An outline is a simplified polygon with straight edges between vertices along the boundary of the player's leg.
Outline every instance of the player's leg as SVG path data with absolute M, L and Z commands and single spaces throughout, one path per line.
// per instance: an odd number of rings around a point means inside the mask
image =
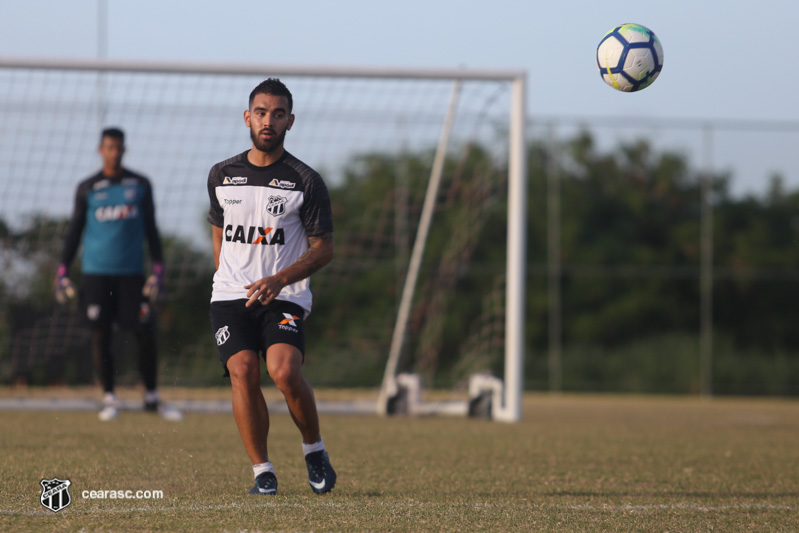
M 101 382 L 103 389 L 103 404 L 98 416 L 103 421 L 114 420 L 118 415 L 119 403 L 115 395 L 115 368 L 113 355 L 111 350 L 112 330 L 114 315 L 114 300 L 116 296 L 114 282 L 111 276 L 91 275 L 87 274 L 82 276 L 81 285 L 81 298 L 85 311 L 85 315 L 90 324 L 91 332 L 92 355 L 96 372 Z
M 277 484 L 274 469 L 268 458 L 267 441 L 269 426 L 269 414 L 260 384 L 260 363 L 258 353 L 263 344 L 259 334 L 260 326 L 255 311 L 245 307 L 246 300 L 212 302 L 210 312 L 211 323 L 218 349 L 220 360 L 227 376 L 231 379 L 233 410 L 238 429 L 248 455 L 252 462 L 255 485 L 249 494 L 276 494 Z
M 303 355 L 297 347 L 282 342 L 269 347 L 266 354 L 267 371 L 277 387 L 283 394 L 286 400 L 289 411 L 302 436 L 303 440 L 306 444 L 316 443 L 320 440 L 319 422 L 315 399 L 312 389 L 304 377 L 301 370 Z
M 143 382 L 145 387 L 145 410 L 152 411 L 157 411 L 159 404 L 159 398 L 157 388 L 157 361 L 156 328 L 155 321 L 150 317 L 133 329 L 137 341 L 139 370 Z
M 141 294 L 145 278 L 141 275 L 118 276 L 116 290 L 118 295 L 116 299 L 118 321 L 121 327 L 131 332 L 135 338 L 138 350 L 138 368 L 145 387 L 145 408 L 150 407 L 150 411 L 156 411 L 158 406 L 157 379 L 157 364 L 155 317 L 149 305 Z
M 114 362 L 111 350 L 111 346 L 112 324 L 110 322 L 100 323 L 93 324 L 91 337 L 92 345 L 92 353 L 96 371 L 100 379 L 104 394 L 107 395 L 114 395 L 115 384 L 114 367 Z
M 267 440 L 269 425 L 269 418 L 267 408 L 260 385 L 260 362 L 257 353 L 251 350 L 243 350 L 230 357 L 227 362 L 227 369 L 230 375 L 232 390 L 232 400 L 234 416 L 246 450 L 253 464 L 264 463 L 268 461 L 267 447 Z
M 252 350 L 241 350 L 227 360 L 227 370 L 230 375 L 232 390 L 232 401 L 234 417 L 247 453 L 252 463 L 256 483 L 250 494 L 275 494 L 277 490 L 277 482 L 273 468 L 268 458 L 267 441 L 269 426 L 269 414 L 260 384 L 260 363 L 258 354 Z
M 302 445 L 309 477 L 309 483 L 313 491 L 319 494 L 327 493 L 334 487 L 337 476 L 331 465 L 320 434 L 318 413 L 312 388 L 302 374 L 301 368 L 304 356 L 298 347 L 280 342 L 269 347 L 266 356 L 268 373 L 284 396 L 292 418 L 300 431 L 303 440 Z
M 145 388 L 144 399 L 144 410 L 159 414 L 164 418 L 171 421 L 179 421 L 183 419 L 180 411 L 164 404 L 160 401 L 157 385 L 157 365 L 158 357 L 157 334 L 157 319 L 156 314 L 142 294 L 142 288 L 144 284 L 144 277 L 140 275 L 118 276 L 117 316 L 121 327 L 131 331 L 135 339 L 138 351 L 138 368 Z
M 183 420 L 183 415 L 180 410 L 165 402 L 160 398 L 157 386 L 157 370 L 158 358 L 157 335 L 157 318 L 155 312 L 149 309 L 149 304 L 144 303 L 140 315 L 139 323 L 133 330 L 137 341 L 139 370 L 145 388 L 144 401 L 144 410 L 153 413 L 157 413 L 166 420 L 178 422 Z

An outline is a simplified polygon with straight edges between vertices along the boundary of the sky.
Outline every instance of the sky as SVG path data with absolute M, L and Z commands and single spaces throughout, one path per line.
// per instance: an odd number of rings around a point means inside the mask
M 791 149 L 799 138 L 799 106 L 795 105 L 799 71 L 793 64 L 792 38 L 799 15 L 799 3 L 784 0 L 728 1 L 671 0 L 667 2 L 571 0 L 557 2 L 446 0 L 404 0 L 398 3 L 361 0 L 271 2 L 263 0 L 172 0 L 108 1 L 107 58 L 127 59 L 347 66 L 456 67 L 523 69 L 528 73 L 528 110 L 530 117 L 593 117 L 601 123 L 603 117 L 629 119 L 631 125 L 650 119 L 796 121 L 796 129 L 775 141 L 755 135 L 737 140 L 726 149 L 717 145 L 717 165 L 744 165 L 734 159 L 743 147 L 759 142 L 776 154 L 767 158 L 740 189 L 757 187 L 752 181 L 773 170 L 787 175 L 788 181 L 799 185 L 798 162 Z M 92 58 L 98 55 L 98 0 L 3 0 L 0 21 L 0 55 Z M 636 22 L 653 29 L 663 44 L 665 60 L 662 75 L 653 85 L 640 93 L 625 94 L 605 86 L 597 73 L 594 56 L 597 44 L 606 32 L 624 22 Z
M 799 3 L 779 0 L 743 1 L 674 0 L 659 2 L 565 0 L 560 2 L 411 0 L 388 2 L 361 0 L 271 2 L 262 0 L 172 0 L 108 1 L 108 57 L 134 59 L 376 66 L 470 67 L 524 69 L 529 73 L 530 113 L 596 115 L 618 114 L 675 117 L 776 119 L 799 120 L 799 106 L 793 105 L 799 74 L 791 61 L 790 41 L 799 17 Z M 0 53 L 7 55 L 93 57 L 97 55 L 97 0 L 3 0 L 3 14 L 0 18 Z M 653 29 L 663 43 L 665 59 L 663 75 L 650 89 L 637 95 L 621 94 L 603 86 L 595 69 L 594 53 L 600 38 L 617 24 L 636 21 Z

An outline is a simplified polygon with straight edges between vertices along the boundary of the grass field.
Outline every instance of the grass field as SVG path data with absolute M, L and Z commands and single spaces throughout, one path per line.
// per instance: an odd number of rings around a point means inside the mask
M 297 432 L 287 414 L 273 415 L 269 455 L 276 467 L 280 485 L 278 497 L 247 496 L 253 478 L 231 414 L 188 414 L 182 423 L 171 423 L 143 413 L 125 413 L 113 423 L 102 423 L 90 412 L 0 412 L 0 531 L 464 531 L 799 531 L 799 401 L 730 399 L 705 400 L 679 397 L 566 396 L 527 395 L 524 401 L 524 421 L 518 424 L 449 418 L 379 418 L 371 416 L 322 416 L 323 435 L 340 478 L 332 494 L 318 497 L 309 490 Z M 69 478 L 72 505 L 56 514 L 41 507 L 39 480 L 54 477 Z M 162 500 L 83 499 L 82 490 L 163 490 Z

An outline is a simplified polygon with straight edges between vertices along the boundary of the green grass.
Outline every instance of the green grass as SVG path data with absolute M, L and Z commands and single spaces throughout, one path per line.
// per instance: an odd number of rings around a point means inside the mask
M 287 415 L 273 415 L 269 446 L 280 484 L 278 497 L 252 497 L 245 494 L 252 484 L 251 471 L 231 415 L 188 415 L 182 424 L 169 423 L 143 413 L 125 413 L 114 423 L 100 423 L 94 413 L 0 412 L 0 531 L 422 531 L 787 531 L 799 529 L 799 401 L 652 397 L 528 395 L 524 401 L 524 422 L 513 424 L 449 418 L 385 419 L 369 416 L 322 416 L 323 435 L 340 480 L 331 495 L 314 496 L 307 484 L 298 433 Z M 71 479 L 73 503 L 57 515 L 41 507 L 39 480 L 56 476 Z M 82 500 L 80 491 L 101 489 L 164 490 L 164 500 Z

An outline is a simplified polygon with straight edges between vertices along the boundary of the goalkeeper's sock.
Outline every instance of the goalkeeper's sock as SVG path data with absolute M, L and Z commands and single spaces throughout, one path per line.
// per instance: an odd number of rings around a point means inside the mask
M 114 392 L 105 392 L 103 398 L 103 404 L 106 405 L 115 405 L 119 403 L 117 397 Z
M 274 467 L 270 461 L 264 462 L 266 463 L 255 464 L 252 466 L 254 478 L 257 478 L 261 474 L 267 472 L 275 473 Z
M 303 454 L 307 456 L 310 453 L 325 450 L 324 444 L 321 437 L 318 442 L 311 444 L 302 443 Z

